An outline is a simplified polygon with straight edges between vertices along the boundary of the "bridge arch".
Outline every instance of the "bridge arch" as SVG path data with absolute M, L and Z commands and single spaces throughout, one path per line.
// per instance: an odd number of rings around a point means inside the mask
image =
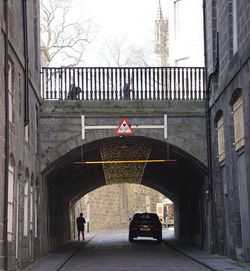
M 76 147 L 64 154 L 44 169 L 43 174 L 44 183 L 47 190 L 47 197 L 42 200 L 43 206 L 46 211 L 47 221 L 47 231 L 49 246 L 51 248 L 64 243 L 71 238 L 71 208 L 76 201 L 84 195 L 98 188 L 108 184 L 117 183 L 138 183 L 154 189 L 160 192 L 175 202 L 176 212 L 175 234 L 177 238 L 181 238 L 186 239 L 198 245 L 204 246 L 206 241 L 206 223 L 205 219 L 206 215 L 205 182 L 207 171 L 206 166 L 196 158 L 185 151 L 174 145 L 166 142 L 151 138 L 139 136 L 131 137 L 109 137 L 86 143 Z M 122 167 L 117 165 L 112 166 L 99 164 L 85 165 L 74 164 L 78 161 L 123 160 L 140 160 L 149 159 L 157 159 L 176 160 L 176 162 L 167 163 L 142 163 L 126 164 Z

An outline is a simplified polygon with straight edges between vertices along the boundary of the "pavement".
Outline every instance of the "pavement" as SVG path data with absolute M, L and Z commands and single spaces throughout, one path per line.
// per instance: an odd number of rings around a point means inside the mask
M 214 254 L 210 254 L 203 250 L 189 244 L 184 243 L 173 238 L 173 237 L 168 236 L 163 240 L 167 245 L 176 250 L 182 254 L 203 265 L 209 268 L 214 271 L 250 271 L 250 263 L 245 263 L 247 264 L 237 262 L 227 257 Z M 76 241 L 69 242 L 68 244 L 58 249 L 52 251 L 46 256 L 38 260 L 26 268 L 21 270 L 28 271 L 59 271 L 78 251 L 94 238 L 95 233 L 85 233 L 85 241 L 76 242 Z
M 203 265 L 204 266 L 209 268 L 214 271 L 250 271 L 250 263 L 240 263 L 233 260 L 225 256 L 221 256 L 216 254 L 210 254 L 206 251 L 195 246 L 189 245 L 191 244 L 186 244 L 175 239 L 170 239 L 166 241 L 165 241 L 167 245 L 176 250 L 182 254 Z
M 41 258 L 22 270 L 27 271 L 59 271 L 78 251 L 94 238 L 95 234 L 93 233 L 85 233 L 85 240 L 80 242 L 74 241 L 69 242 L 69 243 L 64 246 L 57 249 L 53 250 L 50 252 L 45 256 Z

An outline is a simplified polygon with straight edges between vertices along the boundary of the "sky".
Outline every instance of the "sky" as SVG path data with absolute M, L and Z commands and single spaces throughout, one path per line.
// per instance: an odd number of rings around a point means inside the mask
M 75 8 L 76 16 L 80 16 L 86 9 L 86 13 L 82 16 L 88 16 L 96 25 L 98 31 L 96 37 L 95 41 L 91 44 L 91 48 L 88 52 L 89 60 L 87 57 L 85 64 L 88 64 L 88 60 L 93 62 L 93 57 L 101 53 L 103 41 L 107 36 L 126 37 L 128 42 L 136 46 L 152 47 L 153 51 L 154 33 L 154 23 L 157 16 L 158 0 L 84 0 L 80 0 L 81 8 Z M 166 16 L 166 12 L 165 8 L 167 0 L 161 0 L 163 15 Z
M 113 34 L 118 34 L 122 32 L 127 33 L 129 38 L 138 41 L 144 39 L 148 36 L 148 32 L 153 31 L 154 27 L 154 21 L 156 18 L 158 4 L 158 0 L 95 0 L 85 0 L 86 4 L 89 9 L 91 14 L 96 18 L 103 33 Z

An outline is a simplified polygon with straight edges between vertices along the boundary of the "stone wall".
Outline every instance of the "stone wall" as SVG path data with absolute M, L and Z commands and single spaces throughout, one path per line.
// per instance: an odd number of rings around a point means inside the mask
M 7 122 L 9 125 L 9 164 L 13 170 L 13 184 L 7 172 L 9 179 L 8 189 L 9 199 L 12 205 L 13 214 L 8 216 L 8 255 L 8 270 L 16 270 L 28 264 L 38 257 L 41 252 L 39 227 L 38 218 L 40 214 L 38 205 L 40 184 L 40 163 L 38 157 L 38 123 L 40 103 L 39 96 L 40 73 L 39 39 L 39 1 L 33 1 L 27 1 L 28 55 L 29 60 L 27 72 L 28 72 L 28 88 L 29 90 L 27 103 L 29 107 L 28 114 L 28 126 L 24 127 L 25 101 L 25 85 L 24 33 L 23 26 L 22 1 L 1 1 L 0 6 L 0 66 L 1 70 L 0 77 L 0 90 L 1 88 L 0 100 L 0 169 L 0 270 L 3 270 L 3 246 L 5 245 L 3 241 L 3 227 L 4 223 L 3 212 L 5 204 L 4 201 L 5 183 L 5 172 L 4 168 L 6 159 L 4 148 L 6 143 L 5 136 L 5 128 Z M 8 91 L 11 91 L 12 95 L 8 95 L 10 108 L 9 113 L 9 119 L 6 121 L 5 109 L 7 105 L 5 101 L 5 87 L 4 68 L 8 66 Z M 4 39 L 6 32 L 6 23 L 4 19 L 4 2 L 8 5 L 9 28 L 7 45 L 8 51 L 8 64 L 5 63 L 5 43 Z M 24 215 L 24 188 L 26 181 L 28 194 L 27 207 Z M 27 233 L 24 233 L 24 217 L 27 216 Z
M 89 230 L 92 231 L 103 229 L 113 228 L 128 227 L 129 220 L 133 215 L 134 213 L 139 211 L 156 212 L 156 203 L 162 201 L 165 197 L 160 193 L 150 188 L 141 185 L 133 184 L 118 184 L 114 185 L 108 185 L 91 192 L 78 201 L 75 206 L 75 216 L 77 217 L 81 211 L 87 219 L 87 204 L 89 204 Z
M 206 21 L 207 35 L 206 39 L 207 45 L 207 50 L 208 74 L 212 73 L 214 66 L 214 57 L 211 53 L 211 48 L 216 49 L 214 37 L 219 33 L 218 51 L 216 55 L 219 56 L 219 68 L 215 76 L 210 89 L 211 130 L 212 168 L 212 182 L 215 201 L 213 207 L 213 221 L 211 225 L 216 224 L 217 226 L 212 228 L 213 239 L 211 242 L 212 250 L 218 253 L 227 255 L 240 261 L 250 261 L 250 189 L 249 178 L 250 174 L 249 170 L 250 164 L 250 146 L 249 142 L 250 128 L 249 106 L 250 102 L 249 94 L 250 86 L 249 68 L 250 62 L 250 29 L 249 31 L 250 20 L 249 16 L 250 4 L 248 0 L 236 1 L 236 12 L 234 12 L 233 1 L 221 0 L 223 1 L 212 1 L 206 3 L 207 23 Z M 233 100 L 240 93 L 243 99 L 244 145 L 238 150 L 235 146 L 235 137 L 234 130 L 237 129 L 234 122 L 233 113 Z M 218 160 L 218 135 L 216 123 L 218 116 L 223 116 L 225 148 L 225 158 L 222 162 Z M 237 40 L 238 46 L 234 48 L 234 38 Z
M 46 170 L 54 162 L 70 151 L 83 144 L 115 136 L 115 129 L 94 129 L 85 131 L 85 137 L 84 141 L 82 140 L 81 127 L 81 115 L 85 115 L 85 126 L 106 126 L 118 126 L 125 115 L 131 125 L 162 125 L 164 122 L 164 114 L 166 114 L 168 124 L 167 131 L 168 143 L 172 144 L 192 155 L 206 165 L 206 152 L 205 100 L 148 100 L 123 102 L 119 101 L 67 101 L 43 101 L 41 109 L 41 135 L 40 133 L 42 155 L 41 159 L 42 165 L 42 170 Z M 164 140 L 164 129 L 135 129 L 135 136 L 141 136 L 160 140 Z
M 50 207 L 47 215 L 50 226 L 48 235 L 51 239 L 50 244 L 55 247 L 67 239 L 65 233 L 70 232 L 69 237 L 75 227 L 71 228 L 67 220 L 70 216 L 66 204 L 74 202 L 86 194 L 106 184 L 107 178 L 102 165 L 82 166 L 73 164 L 78 161 L 98 161 L 102 160 L 100 149 L 105 145 L 119 144 L 130 146 L 138 146 L 145 145 L 151 148 L 150 157 L 154 159 L 176 158 L 178 162 L 168 167 L 155 163 L 147 164 L 143 173 L 141 184 L 154 188 L 175 201 L 182 202 L 179 206 L 183 211 L 179 220 L 179 237 L 188 236 L 191 232 L 198 236 L 201 231 L 201 225 L 196 206 L 203 196 L 203 186 L 207 156 L 206 152 L 205 101 L 183 100 L 158 100 L 128 101 L 124 102 L 118 101 L 101 101 L 63 100 L 61 101 L 43 101 L 41 109 L 41 142 L 43 153 L 41 159 L 42 173 L 44 177 L 44 183 L 47 183 L 50 190 L 48 194 Z M 119 137 L 115 135 L 115 128 L 125 116 L 131 125 L 163 125 L 165 113 L 167 117 L 167 131 L 168 137 L 164 141 L 164 129 L 160 128 L 154 129 L 135 129 L 134 136 Z M 197 221 L 186 214 L 189 196 L 185 194 L 191 193 L 189 187 L 193 187 L 197 196 L 193 198 L 193 205 L 192 212 Z M 112 126 L 114 129 L 86 129 L 84 140 L 82 136 L 81 114 L 85 116 L 85 126 Z M 58 210 L 64 210 L 58 219 L 52 219 L 58 216 Z M 123 175 L 113 179 L 123 180 Z M 123 158 L 117 158 L 113 160 L 127 160 Z M 123 217 L 128 217 L 123 209 L 124 213 Z M 61 233 L 57 230 L 60 225 Z M 194 242 L 200 238 L 199 235 Z M 90 214 L 92 214 L 90 205 Z

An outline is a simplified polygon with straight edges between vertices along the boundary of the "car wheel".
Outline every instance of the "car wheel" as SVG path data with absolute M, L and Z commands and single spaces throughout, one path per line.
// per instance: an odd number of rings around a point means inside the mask
M 157 238 L 157 242 L 161 242 L 162 240 L 162 236 L 158 236 Z
M 130 234 L 129 235 L 129 242 L 132 242 L 134 237 Z

